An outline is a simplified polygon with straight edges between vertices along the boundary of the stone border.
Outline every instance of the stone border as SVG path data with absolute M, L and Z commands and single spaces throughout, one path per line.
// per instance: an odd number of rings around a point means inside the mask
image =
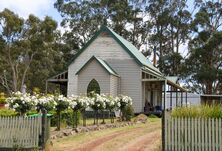
M 51 137 L 50 135 L 51 140 L 52 140 L 65 137 L 78 134 L 80 133 L 96 131 L 112 128 L 118 128 L 120 127 L 131 126 L 139 123 L 143 123 L 141 122 L 116 122 L 118 123 L 108 124 L 92 125 L 84 127 L 82 126 L 75 128 L 74 129 L 70 128 L 64 129 L 60 131 L 52 131 L 51 133 Z

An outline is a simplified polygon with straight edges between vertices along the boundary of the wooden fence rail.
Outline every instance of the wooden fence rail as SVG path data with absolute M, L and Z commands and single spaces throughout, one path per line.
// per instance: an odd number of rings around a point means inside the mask
M 39 117 L 0 117 L 0 148 L 15 148 L 16 146 L 24 148 L 36 148 L 40 146 L 39 141 L 40 143 L 40 138 L 42 134 L 42 119 L 39 115 Z
M 220 119 L 215 119 L 211 118 L 207 119 L 203 118 L 173 118 L 169 116 L 166 116 L 165 119 L 165 151 L 222 151 L 222 120 Z

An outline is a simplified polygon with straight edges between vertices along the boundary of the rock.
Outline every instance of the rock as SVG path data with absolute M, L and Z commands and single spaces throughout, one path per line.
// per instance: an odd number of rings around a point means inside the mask
M 71 131 L 71 135 L 76 135 L 76 131 Z
M 78 133 L 79 133 L 83 130 L 79 127 L 77 127 L 76 129 L 75 127 L 75 132 Z
M 62 138 L 64 135 L 61 133 L 57 133 L 59 134 L 56 134 L 57 139 L 58 138 Z
M 139 114 L 139 115 L 135 117 L 134 122 L 137 123 L 146 123 L 148 118 L 147 116 L 143 114 Z
M 71 135 L 71 131 L 69 130 L 65 130 L 64 132 L 63 130 L 63 135 L 66 136 L 67 136 Z

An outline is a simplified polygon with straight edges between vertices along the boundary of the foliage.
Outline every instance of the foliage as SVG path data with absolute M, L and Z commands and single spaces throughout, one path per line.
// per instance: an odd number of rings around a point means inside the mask
M 23 94 L 21 92 L 17 92 L 12 94 L 12 97 L 7 98 L 7 101 L 9 105 L 9 107 L 13 109 L 17 112 L 21 113 L 21 115 L 25 114 L 28 111 L 32 109 L 36 105 L 38 100 L 37 100 L 36 96 L 31 96 L 31 95 L 27 93 Z
M 5 89 L 9 95 L 12 92 L 20 91 L 24 91 L 26 86 L 30 90 L 34 87 L 44 88 L 45 82 L 46 79 L 57 71 L 63 69 L 63 61 L 62 56 L 59 49 L 53 49 L 56 42 L 57 33 L 56 29 L 58 24 L 51 18 L 47 16 L 42 20 L 37 17 L 33 15 L 29 15 L 27 19 L 22 18 L 13 12 L 7 9 L 0 12 L 0 26 L 1 30 L 0 35 L 0 54 L 1 52 L 0 61 L 0 80 L 1 88 Z
M 77 122 L 78 125 L 80 122 L 80 120 L 82 117 L 81 113 L 78 110 L 77 113 L 77 120 L 73 114 L 73 111 L 71 109 L 67 109 L 69 110 L 63 111 L 61 113 L 61 123 L 64 123 L 61 125 L 71 126 L 69 127 L 73 126 L 73 124 Z M 50 111 L 49 113 L 54 115 L 51 118 L 51 125 L 52 127 L 57 126 L 57 118 L 56 113 L 55 111 Z
M 131 117 L 132 119 L 134 115 L 134 111 L 132 105 L 126 105 L 122 110 L 123 117 L 122 118 L 123 120 L 130 121 L 131 119 Z
M 121 106 L 119 106 L 121 110 L 123 109 L 128 105 L 132 105 L 132 98 L 128 96 L 124 95 L 120 95 L 119 100 L 119 105 Z
M 0 93 L 0 104 L 6 104 L 7 102 L 5 96 L 5 94 L 4 93 Z
M 146 33 L 145 23 L 143 19 L 146 16 L 141 16 L 140 14 L 143 8 L 139 7 L 133 7 L 132 1 L 131 4 L 127 1 L 118 0 L 116 1 L 97 0 L 87 1 L 62 0 L 61 0 L 57 0 L 54 5 L 55 7 L 60 13 L 63 17 L 63 20 L 61 24 L 64 27 L 69 27 L 70 29 L 69 31 L 67 30 L 64 35 L 65 39 L 70 39 L 68 43 L 72 42 L 74 44 L 80 44 L 79 47 L 82 47 L 97 30 L 103 25 L 107 25 L 116 31 L 116 32 L 132 42 L 135 45 L 139 48 L 143 42 L 144 38 L 137 38 L 139 37 L 143 37 Z M 133 28 L 127 29 L 127 28 L 126 23 Z
M 38 101 L 36 105 L 37 111 L 39 111 L 43 109 L 46 109 L 44 110 L 49 111 L 55 109 L 56 105 L 57 107 L 57 102 L 55 101 L 54 96 L 50 95 L 46 96 L 38 96 L 37 94 L 38 100 Z
M 9 109 L 3 108 L 5 109 L 0 109 L 0 118 L 2 116 L 6 117 L 7 116 L 16 116 L 18 113 L 11 109 Z
M 187 87 L 192 89 L 198 93 L 212 94 L 212 93 L 216 94 L 217 93 L 222 93 L 222 78 L 221 80 L 222 72 L 221 68 L 222 66 L 221 58 L 222 60 L 222 51 L 221 47 L 222 41 L 222 34 L 221 30 L 222 20 L 222 14 L 221 10 L 222 6 L 221 2 L 217 1 L 197 1 L 197 5 L 200 7 L 198 12 L 195 15 L 195 17 L 192 23 L 194 27 L 193 31 L 195 35 L 189 42 L 189 56 L 186 60 L 185 65 L 185 77 L 187 77 Z
M 91 102 L 93 102 L 91 106 L 92 109 L 97 111 L 100 110 L 104 110 L 106 107 L 106 102 L 104 101 L 106 101 L 105 97 L 98 94 L 95 94 L 94 98 L 93 96 L 92 99 L 93 101 Z
M 172 111 L 172 117 L 185 117 L 202 118 L 222 118 L 222 107 L 219 105 L 214 105 L 210 106 L 208 105 L 204 105 L 202 106 L 197 106 L 187 107 L 183 107 L 177 108 Z
M 92 95 L 88 97 L 86 96 L 75 96 L 73 95 L 69 97 L 65 97 L 62 95 L 47 95 L 37 94 L 31 95 L 27 93 L 16 92 L 11 94 L 14 96 L 7 98 L 7 100 L 9 107 L 20 113 L 22 115 L 26 114 L 31 115 L 35 108 L 38 112 L 43 109 L 51 113 L 52 110 L 53 116 L 52 121 L 52 125 L 57 124 L 57 130 L 60 130 L 60 124 L 63 123 L 73 124 L 73 127 L 78 125 L 79 118 L 81 111 L 84 115 L 84 111 L 88 108 L 90 108 L 97 112 L 100 111 L 104 114 L 104 111 L 112 112 L 120 109 L 122 113 L 122 120 L 130 120 L 133 115 L 132 100 L 129 96 L 121 95 L 118 97 L 113 98 L 112 96 L 103 94 L 100 95 L 95 93 L 89 93 Z M 103 120 L 104 123 L 104 117 Z
M 68 99 L 62 95 L 57 95 L 59 96 L 55 96 L 54 99 L 56 103 L 55 109 L 58 113 L 59 112 L 63 111 L 67 109 L 69 105 Z
M 149 118 L 159 118 L 159 117 L 153 114 L 152 114 L 147 117 Z

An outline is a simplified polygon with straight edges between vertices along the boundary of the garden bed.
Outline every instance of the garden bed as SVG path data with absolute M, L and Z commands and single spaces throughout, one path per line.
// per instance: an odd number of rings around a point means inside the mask
M 117 128 L 122 127 L 135 125 L 136 124 L 141 122 L 118 122 L 116 123 L 115 123 L 96 125 L 82 126 L 75 128 L 67 128 L 60 130 L 62 131 L 57 131 L 55 130 L 51 131 L 51 139 L 63 138 L 64 137 L 72 135 L 75 135 L 79 133 L 89 132 L 102 130 L 112 128 Z

